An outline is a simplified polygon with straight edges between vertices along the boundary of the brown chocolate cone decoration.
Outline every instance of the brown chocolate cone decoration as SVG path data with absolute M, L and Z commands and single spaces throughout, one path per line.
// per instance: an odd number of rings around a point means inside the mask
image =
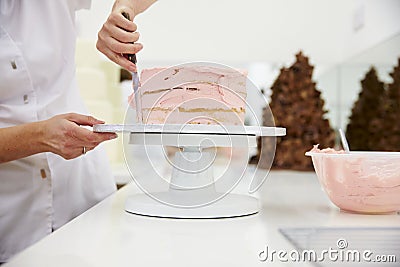
M 371 67 L 361 83 L 362 88 L 357 101 L 353 105 L 351 116 L 349 118 L 349 123 L 346 130 L 346 136 L 349 142 L 351 150 L 366 151 L 372 151 L 377 150 L 376 142 L 372 141 L 379 137 L 381 129 L 376 128 L 379 124 L 371 129 L 370 125 L 379 115 L 380 101 L 385 92 L 385 86 L 383 82 L 379 81 L 375 68 Z
M 393 81 L 388 85 L 388 89 L 381 99 L 379 109 L 379 114 L 377 118 L 373 119 L 370 126 L 370 130 L 373 134 L 372 145 L 376 146 L 374 150 L 387 151 L 400 151 L 400 57 L 398 63 L 391 74 Z
M 313 166 L 310 157 L 305 156 L 305 152 L 309 150 L 316 144 L 320 144 L 321 147 L 333 147 L 335 140 L 335 134 L 329 123 L 328 119 L 324 118 L 324 101 L 321 97 L 320 91 L 316 89 L 316 85 L 312 79 L 313 67 L 308 63 L 308 59 L 300 51 L 296 56 L 296 61 L 290 68 L 282 68 L 278 77 L 271 88 L 272 92 L 270 106 L 277 127 L 285 127 L 287 132 L 285 137 L 277 137 L 275 157 L 273 161 L 272 167 L 278 169 L 283 169 L 300 170 L 304 171 L 313 170 Z M 263 125 L 270 126 L 270 117 L 267 109 L 265 109 L 264 120 Z M 269 142 L 267 138 L 261 142 L 261 149 L 270 151 Z M 261 158 L 260 163 L 261 168 L 265 167 Z

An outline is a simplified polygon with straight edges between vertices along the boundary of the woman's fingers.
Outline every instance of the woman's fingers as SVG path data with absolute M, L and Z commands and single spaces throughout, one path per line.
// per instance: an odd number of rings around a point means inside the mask
M 107 42 L 107 46 L 106 49 L 108 49 L 115 53 L 120 54 L 135 54 L 139 52 L 143 47 L 142 44 L 138 43 L 124 43 L 117 40 L 111 37 L 108 37 L 106 41 Z
M 117 135 L 116 133 L 99 133 L 93 132 L 87 129 L 80 127 L 77 125 L 71 127 L 75 128 L 73 129 L 72 129 L 71 133 L 72 137 L 77 139 L 76 141 L 78 145 L 92 146 L 96 146 L 101 143 L 108 140 L 114 139 L 118 136 Z
M 84 115 L 75 113 L 69 113 L 67 114 L 59 115 L 60 118 L 66 119 L 79 125 L 92 126 L 96 124 L 104 124 L 105 122 L 101 120 L 97 119 L 92 116 L 88 115 Z
M 97 144 L 117 137 L 116 133 L 97 133 L 84 128 L 78 125 L 92 126 L 96 124 L 103 124 L 104 122 L 93 117 L 89 115 L 83 115 L 74 113 L 70 113 L 63 116 L 63 117 L 70 122 L 73 122 L 68 126 L 71 128 L 66 131 L 71 133 L 72 136 L 84 142 L 89 143 Z
M 107 21 L 103 24 L 107 26 L 110 25 L 116 26 L 123 29 L 128 32 L 134 32 L 137 30 L 137 26 L 132 20 L 134 16 L 134 15 L 131 11 L 127 9 L 121 10 L 123 9 L 117 9 L 119 10 L 114 10 L 110 15 L 107 20 Z M 133 14 L 128 15 L 130 16 L 130 20 L 129 20 L 123 16 L 123 12 L 127 13 L 131 13 Z
M 109 140 L 114 139 L 118 136 L 114 133 L 94 133 L 86 129 L 76 126 L 76 128 L 71 136 L 66 136 L 66 141 L 61 149 L 61 155 L 66 159 L 71 159 L 83 155 L 97 147 L 101 143 Z
M 140 36 L 137 31 L 137 25 L 123 16 L 121 10 L 127 10 L 125 9 L 118 8 L 113 11 L 103 25 L 98 34 L 98 39 L 95 47 L 112 61 L 124 68 L 132 72 L 136 72 L 136 66 L 131 62 L 122 56 L 124 54 L 136 54 L 143 48 L 142 44 L 138 43 L 137 42 Z
M 129 32 L 115 25 L 104 25 L 104 31 L 99 33 L 101 38 L 106 38 L 109 36 L 120 42 L 125 43 L 133 43 L 138 41 L 140 36 L 140 33 L 136 31 L 134 32 Z
M 137 70 L 136 65 L 123 56 L 119 53 L 116 53 L 107 48 L 105 48 L 102 52 L 103 54 L 107 56 L 110 60 L 119 65 L 123 68 L 131 72 L 136 72 Z
M 94 124 L 105 123 L 91 116 L 84 115 L 73 113 L 68 114 L 58 115 L 44 122 L 44 134 L 45 132 L 44 142 L 48 147 L 48 151 L 52 152 L 61 156 L 66 159 L 71 159 L 83 154 L 83 149 L 85 146 L 85 151 L 89 151 L 93 149 L 102 142 L 118 137 L 115 133 L 97 133 L 82 127 L 78 125 L 88 125 L 93 126 Z

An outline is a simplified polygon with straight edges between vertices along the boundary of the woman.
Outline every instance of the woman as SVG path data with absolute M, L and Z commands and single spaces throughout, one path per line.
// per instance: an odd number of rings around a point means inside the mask
M 115 184 L 104 152 L 101 148 L 93 150 L 100 143 L 111 138 L 116 138 L 116 134 L 104 134 L 94 133 L 79 126 L 98 124 L 103 122 L 87 115 L 80 115 L 88 113 L 79 95 L 76 82 L 74 57 L 75 49 L 75 10 L 90 7 L 90 1 L 68 0 L 61 1 L 0 0 L 0 245 L 0 262 L 4 262 L 18 252 L 47 235 L 115 191 Z M 135 66 L 118 54 L 123 53 L 137 53 L 142 45 L 129 43 L 137 41 L 136 24 L 118 16 L 122 9 L 130 13 L 132 18 L 145 9 L 143 3 L 150 5 L 153 1 L 142 1 L 126 0 L 115 2 L 112 12 L 99 34 L 98 48 L 113 60 L 129 70 L 135 70 Z

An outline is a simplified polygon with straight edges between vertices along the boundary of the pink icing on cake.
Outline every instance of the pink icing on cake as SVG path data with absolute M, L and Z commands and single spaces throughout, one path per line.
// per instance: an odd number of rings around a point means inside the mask
M 181 124 L 185 123 L 202 124 L 215 124 L 220 123 L 225 124 L 238 125 L 243 124 L 246 105 L 246 72 L 225 68 L 205 66 L 183 66 L 175 68 L 156 68 L 143 70 L 141 74 L 140 100 L 142 106 L 143 122 L 149 124 Z M 129 100 L 132 105 L 134 103 L 132 95 Z

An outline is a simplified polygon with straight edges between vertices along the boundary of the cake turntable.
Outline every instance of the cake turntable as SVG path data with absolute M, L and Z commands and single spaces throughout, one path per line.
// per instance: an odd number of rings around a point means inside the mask
M 203 219 L 210 218 L 228 218 L 249 215 L 258 213 L 259 209 L 258 199 L 249 195 L 243 195 L 230 193 L 231 190 L 218 191 L 215 185 L 213 167 L 215 156 L 209 149 L 220 147 L 241 147 L 245 148 L 257 146 L 256 136 L 268 136 L 273 137 L 286 135 L 286 129 L 277 127 L 241 126 L 204 125 L 188 124 L 183 125 L 175 124 L 156 125 L 146 124 L 125 125 L 121 124 L 103 124 L 93 126 L 93 132 L 120 132 L 128 134 L 128 144 L 135 146 L 170 146 L 178 148 L 172 163 L 172 171 L 168 190 L 161 192 L 150 192 L 144 187 L 136 182 L 134 175 L 130 172 L 136 183 L 144 193 L 132 195 L 126 200 L 125 211 L 134 214 L 154 217 Z M 146 176 L 153 176 L 150 163 Z M 232 180 L 229 176 L 224 180 Z M 228 175 L 233 175 L 227 171 Z M 126 162 L 128 167 L 130 163 Z

